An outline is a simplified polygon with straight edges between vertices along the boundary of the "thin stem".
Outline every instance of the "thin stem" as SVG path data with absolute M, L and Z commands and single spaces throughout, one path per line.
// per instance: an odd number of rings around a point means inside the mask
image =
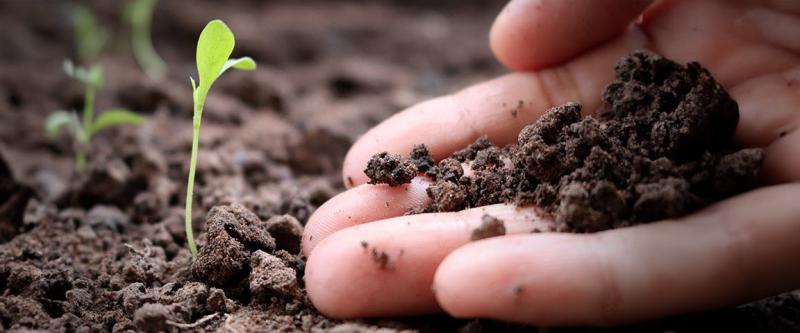
M 76 148 L 76 170 L 80 173 L 81 173 L 85 170 L 86 166 L 86 156 L 85 149 L 82 144 L 78 144 Z
M 79 132 L 74 134 L 77 136 L 76 155 L 76 170 L 80 173 L 85 170 L 87 162 L 86 153 L 92 134 L 92 127 L 95 96 L 95 88 L 88 84 L 87 83 L 85 92 L 84 107 L 82 121 L 82 128 Z
M 151 24 L 153 12 L 156 0 L 139 0 L 138 6 L 132 14 L 131 22 L 132 26 L 132 46 L 134 55 L 138 63 L 149 77 L 154 80 L 159 80 L 163 78 L 166 70 L 166 66 L 163 60 L 158 54 L 155 49 L 152 41 L 151 28 Z
M 196 101 L 193 120 L 193 134 L 189 173 L 187 185 L 187 189 L 185 211 L 185 225 L 187 240 L 189 247 L 193 257 L 197 256 L 197 250 L 193 235 L 192 216 L 192 209 L 193 193 L 197 159 L 202 110 L 204 100 Z
M 89 142 L 91 135 L 91 125 L 93 121 L 94 106 L 95 98 L 95 88 L 90 84 L 86 84 L 86 89 L 85 94 L 83 116 L 82 123 L 83 121 L 83 129 L 86 134 L 86 141 Z

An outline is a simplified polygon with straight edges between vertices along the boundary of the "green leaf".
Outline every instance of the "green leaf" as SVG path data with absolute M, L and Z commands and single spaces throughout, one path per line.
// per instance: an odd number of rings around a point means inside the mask
M 236 69 L 250 71 L 256 69 L 256 63 L 252 58 L 248 57 L 241 57 L 243 58 L 231 59 L 227 60 L 220 73 L 218 74 L 220 75 L 230 68 L 232 67 Z
M 79 81 L 85 85 L 98 89 L 103 85 L 103 78 L 102 67 L 99 65 L 94 65 L 89 68 L 77 67 L 69 60 L 65 60 L 63 64 L 63 69 L 67 75 Z
M 233 33 L 222 20 L 213 20 L 206 25 L 199 37 L 196 52 L 196 60 L 199 79 L 199 90 L 202 93 L 196 97 L 204 99 L 207 92 L 213 83 L 222 72 L 225 65 L 233 50 L 235 42 Z
M 61 128 L 66 125 L 70 124 L 75 121 L 75 117 L 74 113 L 62 110 L 51 113 L 46 119 L 45 126 L 46 133 L 48 137 L 53 138 L 57 136 Z
M 101 130 L 111 126 L 124 124 L 139 125 L 144 122 L 144 117 L 130 111 L 122 109 L 112 109 L 105 112 L 98 116 L 92 125 L 90 133 L 93 134 Z

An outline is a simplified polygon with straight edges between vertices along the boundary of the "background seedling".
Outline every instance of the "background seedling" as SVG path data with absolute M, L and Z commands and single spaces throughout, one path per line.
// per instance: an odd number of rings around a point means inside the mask
M 70 76 L 81 82 L 85 88 L 83 115 L 79 118 L 76 112 L 60 110 L 54 112 L 47 117 L 45 126 L 48 136 L 53 137 L 57 136 L 61 128 L 66 126 L 73 139 L 76 153 L 76 170 L 80 172 L 84 170 L 86 165 L 86 150 L 94 134 L 101 130 L 116 125 L 125 124 L 140 125 L 144 118 L 130 111 L 122 109 L 113 109 L 107 110 L 94 119 L 94 107 L 96 91 L 102 87 L 103 83 L 102 68 L 98 65 L 94 65 L 88 68 L 76 67 L 69 61 L 65 61 L 64 70 Z
M 152 17 L 157 0 L 134 0 L 129 2 L 124 11 L 125 18 L 131 29 L 131 40 L 133 53 L 139 65 L 142 69 L 151 79 L 158 80 L 163 78 L 167 70 L 166 65 L 155 49 L 151 37 L 151 27 Z
M 230 68 L 234 68 L 242 70 L 253 70 L 257 67 L 255 61 L 249 57 L 245 57 L 234 59 L 229 59 L 235 44 L 234 34 L 222 20 L 213 20 L 206 25 L 199 37 L 196 52 L 196 61 L 198 73 L 198 84 L 190 77 L 193 93 L 193 137 L 186 197 L 185 214 L 185 226 L 188 244 L 193 256 L 197 255 L 197 249 L 194 241 L 191 220 L 193 191 L 199 140 L 199 134 L 204 103 L 210 88 L 217 78 Z
M 92 11 L 87 7 L 80 5 L 73 5 L 71 13 L 77 51 L 77 56 L 79 61 L 84 64 L 89 63 L 95 59 L 108 40 L 109 36 L 109 32 L 105 29 L 98 25 L 97 21 Z

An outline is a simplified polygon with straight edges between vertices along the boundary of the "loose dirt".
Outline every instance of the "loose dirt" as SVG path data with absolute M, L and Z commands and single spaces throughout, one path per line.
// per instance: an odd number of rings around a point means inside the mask
M 622 58 L 614 69 L 615 77 L 601 97 L 604 103 L 597 116 L 582 117 L 580 104 L 570 103 L 550 109 L 535 122 L 521 130 L 516 144 L 501 148 L 494 145 L 485 137 L 440 162 L 426 171 L 435 181 L 426 191 L 433 202 L 419 211 L 428 212 L 452 211 L 504 202 L 536 206 L 555 219 L 557 231 L 593 232 L 682 216 L 724 198 L 743 192 L 755 186 L 763 155 L 762 149 L 736 149 L 732 138 L 738 121 L 738 105 L 699 63 L 681 65 L 652 53 L 640 51 Z M 408 161 L 395 156 L 392 165 L 414 164 L 421 153 L 416 147 Z M 395 186 L 402 179 L 392 178 Z M 373 183 L 383 181 L 372 177 Z

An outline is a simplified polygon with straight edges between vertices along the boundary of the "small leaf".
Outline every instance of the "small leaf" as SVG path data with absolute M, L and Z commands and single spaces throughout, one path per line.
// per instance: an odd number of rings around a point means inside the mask
M 252 58 L 248 57 L 241 57 L 243 58 L 231 59 L 227 60 L 221 71 L 219 75 L 221 75 L 227 70 L 232 67 L 236 69 L 250 71 L 256 69 L 256 63 Z
M 73 113 L 64 110 L 60 110 L 52 113 L 46 118 L 45 127 L 46 133 L 48 137 L 53 138 L 57 136 L 60 130 L 63 126 L 71 123 L 74 119 Z
M 103 78 L 102 67 L 99 65 L 94 65 L 87 69 L 87 68 L 76 66 L 69 60 L 65 60 L 63 64 L 63 69 L 67 75 L 79 81 L 85 85 L 98 89 L 103 85 Z
M 112 109 L 105 112 L 98 116 L 93 124 L 89 133 L 92 135 L 103 129 L 111 126 L 124 124 L 139 125 L 144 121 L 144 117 L 130 111 L 122 109 Z
M 64 71 L 67 75 L 71 77 L 75 77 L 75 67 L 73 63 L 70 59 L 65 59 L 63 63 L 63 67 Z
M 102 67 L 99 65 L 94 65 L 89 68 L 87 75 L 86 80 L 87 85 L 90 85 L 96 88 L 100 88 L 103 84 L 103 78 Z
M 213 20 L 206 25 L 199 37 L 196 52 L 196 58 L 199 80 L 199 90 L 205 94 L 210 88 L 213 83 L 221 73 L 225 65 L 233 50 L 235 43 L 233 33 L 222 20 Z M 197 96 L 204 99 L 205 96 Z

